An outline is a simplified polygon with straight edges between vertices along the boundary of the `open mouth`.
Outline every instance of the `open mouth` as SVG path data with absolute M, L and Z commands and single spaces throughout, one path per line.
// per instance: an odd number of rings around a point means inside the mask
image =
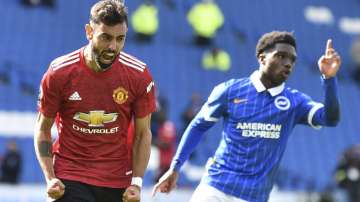
M 114 59 L 116 55 L 114 54 L 116 53 L 110 52 L 106 52 L 101 55 L 102 59 L 106 62 L 112 62 Z
M 290 74 L 292 72 L 289 70 L 283 70 L 285 71 L 281 71 L 281 75 L 287 78 Z

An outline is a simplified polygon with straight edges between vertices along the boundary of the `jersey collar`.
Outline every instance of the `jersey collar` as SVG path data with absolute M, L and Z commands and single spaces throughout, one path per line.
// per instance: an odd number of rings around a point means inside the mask
M 264 86 L 260 79 L 260 72 L 257 70 L 251 74 L 250 79 L 250 80 L 254 86 L 257 91 L 258 92 L 262 92 L 266 90 L 272 95 L 270 96 L 276 96 L 280 94 L 284 89 L 285 87 L 285 83 L 283 83 L 278 86 L 268 89 Z

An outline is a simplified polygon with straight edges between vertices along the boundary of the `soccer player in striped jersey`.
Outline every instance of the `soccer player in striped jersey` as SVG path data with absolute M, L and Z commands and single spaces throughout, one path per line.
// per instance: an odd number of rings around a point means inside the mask
M 332 45 L 332 41 L 328 40 L 325 54 L 319 58 L 318 64 L 325 93 L 324 103 L 315 102 L 307 95 L 289 87 L 284 83 L 292 71 L 296 60 L 296 43 L 292 33 L 275 31 L 263 35 L 258 42 L 256 49 L 256 54 L 259 64 L 259 69 L 246 78 L 228 80 L 215 87 L 200 111 L 190 124 L 184 133 L 169 170 L 160 179 L 153 189 L 154 196 L 158 191 L 168 193 L 175 187 L 179 170 L 199 142 L 202 135 L 221 118 L 223 118 L 223 128 L 221 141 L 214 156 L 208 163 L 206 171 L 199 185 L 192 196 L 191 202 L 262 202 L 267 201 L 274 182 L 274 178 L 291 132 L 296 124 L 305 124 L 315 128 L 323 126 L 336 126 L 339 120 L 340 113 L 337 92 L 337 85 L 336 74 L 340 66 L 341 60 Z
M 125 41 L 127 30 L 127 8 L 118 0 L 104 0 L 98 2 L 91 8 L 90 21 L 85 27 L 86 35 L 89 42 L 86 46 L 53 61 L 42 79 L 39 100 L 39 114 L 36 125 L 34 142 L 36 153 L 47 183 L 47 193 L 50 199 L 60 202 L 88 201 L 95 202 L 139 202 L 143 176 L 149 160 L 151 141 L 150 123 L 151 115 L 155 110 L 154 82 L 146 64 L 134 57 L 122 51 Z M 132 152 L 128 149 L 128 129 L 133 116 L 135 131 Z M 51 138 L 51 128 L 55 120 L 59 135 L 53 146 Z

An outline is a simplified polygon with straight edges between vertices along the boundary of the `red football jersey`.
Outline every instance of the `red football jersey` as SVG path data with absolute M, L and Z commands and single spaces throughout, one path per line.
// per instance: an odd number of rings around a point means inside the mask
M 58 178 L 78 181 L 92 185 L 117 188 L 123 188 L 129 186 L 132 175 L 132 163 L 128 153 L 127 139 L 128 129 L 132 116 L 139 118 L 143 117 L 155 111 L 155 89 L 153 80 L 145 63 L 128 54 L 121 52 L 109 69 L 103 72 L 95 72 L 85 65 L 83 48 L 54 60 L 42 79 L 39 106 L 39 110 L 44 116 L 52 118 L 57 117 L 57 125 L 59 136 L 53 148 L 55 173 Z

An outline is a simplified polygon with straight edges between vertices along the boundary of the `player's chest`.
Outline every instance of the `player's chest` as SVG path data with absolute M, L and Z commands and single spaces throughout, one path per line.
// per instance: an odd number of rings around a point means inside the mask
M 64 84 L 62 91 L 62 106 L 66 109 L 70 110 L 74 109 L 83 111 L 94 110 L 114 111 L 118 111 L 127 110 L 131 105 L 135 99 L 135 95 L 134 86 L 131 82 L 125 78 L 121 78 L 121 77 L 113 79 L 102 78 L 86 77 L 78 77 L 67 80 L 69 81 Z
M 292 115 L 294 102 L 293 104 L 290 98 L 281 95 L 272 97 L 272 96 L 264 94 L 246 95 L 239 94 L 234 96 L 229 99 L 228 106 L 228 110 L 227 110 L 229 117 L 235 120 L 260 119 L 265 119 L 274 118 L 275 115 L 279 118 L 283 117 L 285 120 L 287 116 Z

